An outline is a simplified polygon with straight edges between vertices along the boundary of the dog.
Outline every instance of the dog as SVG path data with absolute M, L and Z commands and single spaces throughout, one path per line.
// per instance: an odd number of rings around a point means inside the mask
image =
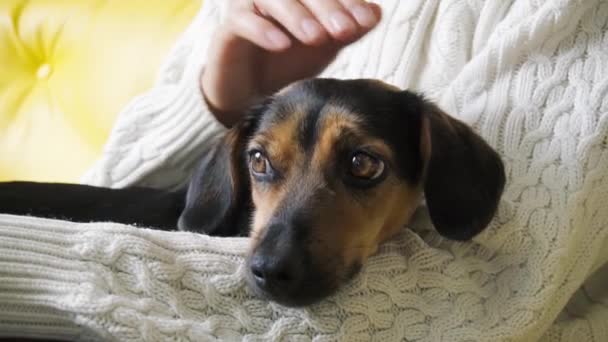
M 243 120 L 201 151 L 201 159 L 187 186 L 175 192 L 141 187 L 113 189 L 79 185 L 25 182 L 0 183 L 0 212 L 64 219 L 80 222 L 109 221 L 159 229 L 188 231 L 218 236 L 250 236 L 251 243 L 247 261 L 247 282 L 258 295 L 286 306 L 298 307 L 314 303 L 330 295 L 358 272 L 366 260 L 377 251 L 379 245 L 404 228 L 422 201 L 426 203 L 431 221 L 440 235 L 453 240 L 470 240 L 487 226 L 495 214 L 505 183 L 504 166 L 497 152 L 465 124 L 448 115 L 418 94 L 371 79 L 342 80 L 317 78 L 295 82 L 252 107 Z

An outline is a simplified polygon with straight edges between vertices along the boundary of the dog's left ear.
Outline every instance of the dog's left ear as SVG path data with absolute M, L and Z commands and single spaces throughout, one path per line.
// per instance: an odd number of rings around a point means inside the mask
M 455 240 L 469 240 L 486 228 L 495 214 L 503 191 L 505 180 L 504 166 L 498 153 L 490 146 L 466 124 L 449 116 L 432 103 L 424 102 L 421 120 L 421 153 L 425 166 L 424 192 L 431 220 L 438 232 L 444 237 Z
M 214 142 L 210 143 L 207 148 L 202 154 L 201 161 L 191 177 L 187 191 L 185 207 L 179 218 L 178 225 L 179 230 L 198 232 L 218 236 L 231 236 L 247 234 L 251 206 L 249 174 L 247 166 L 246 145 L 257 125 L 259 118 L 267 105 L 267 101 L 253 107 L 243 119 Z

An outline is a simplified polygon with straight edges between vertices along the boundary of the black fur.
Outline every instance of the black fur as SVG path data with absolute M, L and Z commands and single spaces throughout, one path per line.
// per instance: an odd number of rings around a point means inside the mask
M 19 182 L 0 183 L 0 213 L 4 213 L 61 219 L 78 222 L 103 222 L 108 221 L 167 230 L 175 230 L 175 224 L 184 206 L 185 191 L 172 192 L 147 188 L 135 187 L 123 189 L 112 189 L 81 185 L 53 183 Z
M 430 122 L 432 150 L 427 172 L 424 190 L 429 213 L 434 226 L 441 235 L 454 240 L 469 240 L 486 228 L 496 212 L 505 182 L 504 166 L 499 156 L 486 142 L 463 123 L 447 116 L 442 113 L 432 104 L 428 104 L 426 114 Z

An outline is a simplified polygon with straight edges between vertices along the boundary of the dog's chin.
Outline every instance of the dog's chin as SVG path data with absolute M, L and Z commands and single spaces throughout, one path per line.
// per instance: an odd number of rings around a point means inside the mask
M 246 281 L 249 287 L 253 292 L 257 296 L 264 299 L 269 300 L 284 306 L 293 308 L 302 307 L 314 304 L 331 295 L 336 292 L 339 286 L 332 286 L 330 280 L 319 280 L 304 284 L 288 291 L 284 291 L 283 289 L 273 288 L 272 289 L 262 288 L 257 284 L 251 272 L 247 272 Z
M 329 273 L 334 276 L 317 276 L 312 280 L 306 282 L 294 289 L 287 291 L 283 291 L 283 289 L 265 289 L 260 287 L 256 282 L 252 273 L 248 271 L 246 275 L 246 282 L 255 295 L 261 298 L 272 301 L 281 305 L 294 308 L 309 306 L 318 303 L 334 294 L 345 284 L 357 275 L 361 269 L 361 265 L 357 264 L 347 269 L 347 272 L 340 276 L 335 276 L 341 272 Z

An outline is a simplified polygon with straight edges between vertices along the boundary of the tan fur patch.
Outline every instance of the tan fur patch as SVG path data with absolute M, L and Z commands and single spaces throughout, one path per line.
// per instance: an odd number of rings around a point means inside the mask
M 254 242 L 254 248 L 263 234 L 267 224 L 271 220 L 272 216 L 275 212 L 277 207 L 280 203 L 280 199 L 284 197 L 285 187 L 279 187 L 271 191 L 266 191 L 262 192 L 259 187 L 254 186 L 252 189 L 252 199 L 256 207 L 253 218 L 253 223 L 250 235 Z
M 284 178 L 289 179 L 293 171 L 293 164 L 300 164 L 303 157 L 297 150 L 296 138 L 296 134 L 300 120 L 304 117 L 304 111 L 297 108 L 289 114 L 288 118 L 276 124 L 268 131 L 254 138 L 250 144 L 250 147 L 263 146 L 267 156 L 272 166 L 282 174 Z M 277 207 L 284 198 L 287 189 L 285 181 L 277 184 L 262 186 L 255 185 L 256 183 L 252 178 L 252 199 L 256 209 L 254 213 L 252 229 L 250 235 L 254 241 L 253 249 L 263 234 L 266 226 L 275 212 Z
M 320 209 L 319 218 L 314 227 L 314 237 L 317 242 L 313 247 L 314 255 L 321 260 L 335 260 L 346 267 L 358 263 L 363 263 L 367 258 L 375 253 L 379 245 L 395 234 L 408 222 L 419 203 L 421 196 L 421 190 L 410 186 L 391 176 L 365 197 L 357 199 L 346 189 L 339 189 L 336 193 L 331 205 Z
M 377 151 L 383 156 L 390 160 L 394 159 L 393 151 L 380 139 L 368 136 L 360 127 L 359 120 L 354 116 L 350 114 L 346 114 L 346 109 L 336 106 L 332 106 L 325 110 L 324 116 L 321 122 L 321 133 L 317 143 L 316 150 L 313 159 L 313 164 L 321 168 L 331 159 L 334 148 L 339 142 L 339 140 L 345 131 L 348 131 L 351 136 L 357 139 L 360 145 Z
M 324 109 L 323 117 L 320 124 L 320 132 L 318 140 L 315 147 L 315 152 L 313 156 L 313 165 L 320 167 L 329 160 L 335 146 L 343 132 L 348 130 L 354 133 L 359 131 L 359 126 L 353 117 L 343 113 L 346 110 L 337 106 L 332 106 Z
M 255 138 L 250 142 L 249 147 L 263 146 L 267 156 L 273 167 L 282 171 L 289 170 L 288 166 L 294 162 L 297 157 L 296 148 L 295 150 L 296 138 L 295 133 L 297 129 L 299 121 L 304 115 L 303 111 L 298 110 L 290 114 L 288 118 L 281 122 L 274 125 L 271 130 L 264 132 Z

